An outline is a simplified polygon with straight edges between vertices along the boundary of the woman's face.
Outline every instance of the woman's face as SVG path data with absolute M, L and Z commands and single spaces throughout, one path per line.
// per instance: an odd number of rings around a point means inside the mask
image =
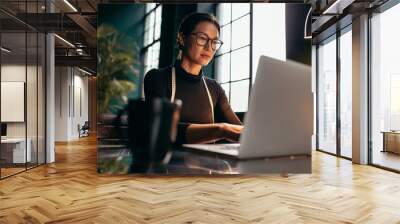
M 210 22 L 205 21 L 199 23 L 192 32 L 192 33 L 187 36 L 185 40 L 185 51 L 183 57 L 186 57 L 193 63 L 205 66 L 212 60 L 216 51 L 212 47 L 212 40 L 217 40 L 219 37 L 219 33 L 217 28 L 214 24 Z M 205 42 L 206 40 L 210 40 L 202 47 L 198 42 Z

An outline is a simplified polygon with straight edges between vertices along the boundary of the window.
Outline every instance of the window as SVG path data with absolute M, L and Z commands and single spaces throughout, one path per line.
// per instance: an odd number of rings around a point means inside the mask
M 281 60 L 286 61 L 286 32 L 285 25 L 286 27 L 285 10 L 285 4 L 278 4 L 274 3 L 272 4 L 268 4 L 254 4 L 253 11 L 253 60 L 252 64 L 254 69 L 253 70 L 253 76 L 252 81 L 254 82 L 257 70 L 258 61 L 260 56 L 264 55 Z
M 162 7 L 160 4 L 152 3 L 148 3 L 145 7 L 146 12 L 145 15 L 144 38 L 143 42 L 144 56 L 144 74 L 146 74 L 150 69 L 158 67 L 159 60 L 160 44 L 161 22 L 161 17 Z
M 249 87 L 250 73 L 250 22 L 251 18 L 250 13 L 250 3 L 244 3 L 235 4 L 229 3 L 225 3 L 223 4 L 219 4 L 217 10 L 217 16 L 221 26 L 221 38 L 224 43 L 217 53 L 215 58 L 216 62 L 216 77 L 224 89 L 234 111 L 237 112 L 247 112 Z
M 317 49 L 316 62 L 317 66 L 316 70 L 317 74 L 317 103 L 316 107 L 317 111 L 317 149 L 326 152 L 331 153 L 344 158 L 351 159 L 352 155 L 352 74 L 352 24 L 349 25 L 338 31 L 333 35 L 317 44 Z
M 352 37 L 351 26 L 348 26 L 343 32 L 340 37 L 339 46 L 340 44 L 340 110 L 340 139 L 341 146 L 340 151 L 341 155 L 350 158 L 352 157 Z
M 400 20 L 400 3 L 382 12 L 374 14 L 371 19 L 371 94 L 371 123 L 370 127 L 372 146 L 371 162 L 376 165 L 382 166 L 397 170 L 400 170 L 400 156 L 394 153 L 400 144 L 398 134 L 394 134 L 388 133 L 384 135 L 383 132 L 400 131 L 400 65 L 398 61 L 398 52 L 400 52 L 400 44 L 398 41 L 400 38 L 400 34 L 397 28 Z
M 396 73 L 398 74 L 391 74 L 390 85 L 390 129 L 393 130 L 400 130 L 400 79 L 400 73 Z
M 335 35 L 319 45 L 317 50 L 318 58 L 317 56 L 318 70 L 318 99 L 317 103 L 318 111 L 318 149 L 332 153 L 336 153 L 336 131 L 337 133 L 336 124 L 336 79 L 337 75 L 336 70 L 336 35 Z
M 221 26 L 221 38 L 224 43 L 215 56 L 215 69 L 216 79 L 224 89 L 231 105 L 235 112 L 245 112 L 248 108 L 250 88 L 255 79 L 259 57 L 265 55 L 282 60 L 286 60 L 285 13 L 285 4 L 247 3 L 223 3 L 217 5 L 217 14 L 218 20 Z

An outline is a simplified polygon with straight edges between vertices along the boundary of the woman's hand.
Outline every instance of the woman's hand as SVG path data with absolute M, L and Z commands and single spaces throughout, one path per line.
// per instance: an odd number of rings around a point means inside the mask
M 231 142 L 238 142 L 240 137 L 241 132 L 244 126 L 240 125 L 236 125 L 225 123 L 217 123 L 213 124 L 190 124 L 187 128 L 186 133 L 187 143 L 210 143 L 221 140 L 225 139 Z
M 225 123 L 220 123 L 219 125 L 221 133 L 220 132 L 221 136 L 220 137 L 229 141 L 234 142 L 239 142 L 240 137 L 243 127 L 242 125 L 237 125 Z

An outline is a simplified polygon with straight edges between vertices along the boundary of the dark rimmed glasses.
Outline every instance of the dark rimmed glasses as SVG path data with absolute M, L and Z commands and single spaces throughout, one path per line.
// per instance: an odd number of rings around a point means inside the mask
M 211 48 L 215 51 L 217 51 L 222 46 L 223 42 L 221 40 L 217 39 L 213 39 L 209 38 L 206 34 L 201 32 L 196 32 L 198 33 L 191 33 L 192 36 L 193 34 L 196 38 L 196 43 L 201 46 L 205 46 L 206 45 L 211 41 Z

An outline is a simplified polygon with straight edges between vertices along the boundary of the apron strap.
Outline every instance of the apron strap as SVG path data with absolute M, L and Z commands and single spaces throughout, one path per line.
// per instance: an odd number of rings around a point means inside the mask
M 213 125 L 215 123 L 214 120 L 214 111 L 212 98 L 209 90 L 204 77 L 203 75 L 202 79 L 206 90 L 208 95 L 210 105 L 212 116 L 212 121 Z
M 172 68 L 172 74 L 171 81 L 172 87 L 171 92 L 171 96 L 170 100 L 172 104 L 173 103 L 175 99 L 176 87 L 176 74 L 174 66 Z

